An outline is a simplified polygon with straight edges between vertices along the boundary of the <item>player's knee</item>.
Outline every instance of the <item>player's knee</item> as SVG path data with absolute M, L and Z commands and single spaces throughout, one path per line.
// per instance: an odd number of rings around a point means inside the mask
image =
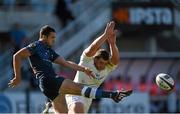
M 80 113 L 84 113 L 84 105 L 82 103 L 79 102 L 75 103 L 75 104 L 74 108 L 75 112 Z
M 59 103 L 55 102 L 52 102 L 52 104 L 53 108 L 56 113 L 60 112 L 60 110 Z
M 66 104 L 65 106 L 62 98 L 64 96 L 58 95 L 52 102 L 53 107 L 55 112 L 58 113 L 67 113 L 68 112 L 67 109 Z
M 76 103 L 71 105 L 69 112 L 69 114 L 72 113 L 70 114 L 75 113 L 73 114 L 78 113 L 84 113 L 84 107 L 83 103 L 78 102 Z

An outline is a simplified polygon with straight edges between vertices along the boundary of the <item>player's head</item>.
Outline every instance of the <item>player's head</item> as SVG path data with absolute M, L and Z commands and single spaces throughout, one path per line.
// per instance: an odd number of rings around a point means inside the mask
M 52 46 L 55 41 L 56 36 L 56 32 L 55 29 L 47 25 L 46 25 L 42 27 L 40 31 L 40 39 L 44 40 L 49 46 Z
M 94 63 L 95 67 L 99 70 L 104 70 L 106 65 L 109 63 L 110 56 L 109 52 L 104 49 L 99 49 L 96 53 L 94 57 Z

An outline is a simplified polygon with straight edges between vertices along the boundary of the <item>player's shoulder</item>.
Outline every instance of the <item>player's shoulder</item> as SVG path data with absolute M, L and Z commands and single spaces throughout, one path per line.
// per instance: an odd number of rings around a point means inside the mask
M 83 52 L 80 58 L 81 58 L 81 61 L 87 62 L 92 60 L 94 58 L 92 57 L 88 57 L 85 52 L 84 50 Z
M 41 43 L 39 41 L 35 41 L 31 43 L 27 46 L 29 47 L 33 47 L 32 48 L 37 46 Z

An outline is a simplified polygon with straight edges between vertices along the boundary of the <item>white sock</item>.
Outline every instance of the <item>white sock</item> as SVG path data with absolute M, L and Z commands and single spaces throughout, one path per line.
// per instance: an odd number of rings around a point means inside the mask
M 85 86 L 84 87 L 81 92 L 81 94 L 85 97 L 92 98 L 96 98 L 96 94 L 97 88 L 93 88 Z

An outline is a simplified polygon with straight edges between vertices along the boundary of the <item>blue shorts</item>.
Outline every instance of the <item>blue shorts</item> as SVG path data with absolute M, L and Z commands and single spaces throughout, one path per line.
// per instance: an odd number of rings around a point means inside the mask
M 45 95 L 47 97 L 52 101 L 59 95 L 59 90 L 61 86 L 61 85 L 63 82 L 65 78 L 63 77 L 51 77 L 45 76 L 47 77 L 43 77 L 39 79 L 39 85 L 40 89 Z

